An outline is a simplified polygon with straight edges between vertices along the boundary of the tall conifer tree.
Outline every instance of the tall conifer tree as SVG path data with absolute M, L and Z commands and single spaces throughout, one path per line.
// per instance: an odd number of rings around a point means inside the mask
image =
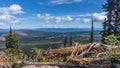
M 11 27 L 10 26 L 10 30 L 8 36 L 6 38 L 5 44 L 7 49 L 20 49 L 20 44 L 18 39 L 15 33 L 15 31 L 14 33 Z
M 94 23 L 92 18 L 91 23 L 91 30 L 90 39 L 90 43 L 93 43 L 94 41 Z
M 67 45 L 67 36 L 65 36 L 64 39 L 64 47 L 68 46 Z
M 71 35 L 69 42 L 70 46 L 74 45 L 73 44 L 73 39 Z
M 120 0 L 107 0 L 107 2 L 104 6 L 103 4 L 103 9 L 104 7 L 106 14 L 107 12 L 106 16 L 107 14 L 107 17 L 103 23 L 103 28 L 104 28 L 102 32 L 102 41 L 104 44 L 104 39 L 105 37 L 110 35 L 113 34 L 118 37 L 118 40 L 120 40 L 120 36 L 119 38 L 120 34 Z
M 120 0 L 114 0 L 114 5 L 115 9 L 114 7 L 114 13 L 113 17 L 114 21 L 114 35 L 118 37 L 119 35 L 120 37 Z M 120 39 L 118 39 L 119 40 L 120 42 Z
M 103 41 L 105 40 L 104 37 L 108 36 L 107 28 L 106 25 L 107 27 L 106 18 L 102 24 L 103 26 L 103 31 L 101 32 L 102 36 L 102 41 L 101 39 L 102 43 L 106 43 Z
M 104 6 L 103 4 L 103 8 L 106 10 L 104 11 L 108 13 L 106 14 L 107 16 L 106 23 L 105 21 L 106 25 L 105 26 L 108 33 L 107 32 L 108 36 L 112 34 L 113 34 L 113 24 L 112 26 L 113 22 L 113 19 L 112 21 L 113 17 L 114 4 L 114 2 L 113 4 L 114 0 L 107 0 L 107 2 Z

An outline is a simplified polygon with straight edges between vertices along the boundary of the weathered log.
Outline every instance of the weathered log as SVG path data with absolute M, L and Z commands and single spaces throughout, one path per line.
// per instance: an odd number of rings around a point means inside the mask
M 100 57 L 100 55 L 103 55 L 107 53 L 108 52 L 101 52 L 103 53 L 98 53 L 96 57 Z
M 96 44 L 97 43 L 94 43 L 90 45 L 86 50 L 82 52 L 79 56 L 83 56 L 91 50 Z
M 69 57 L 66 61 L 66 63 L 74 56 L 75 52 L 77 49 L 78 44 L 77 42 L 73 51 Z

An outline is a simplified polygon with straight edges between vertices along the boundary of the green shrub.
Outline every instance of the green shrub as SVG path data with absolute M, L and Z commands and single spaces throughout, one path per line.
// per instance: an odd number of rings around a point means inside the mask
M 106 37 L 104 37 L 104 42 L 109 45 L 116 45 L 114 44 L 118 43 L 117 37 L 113 34 L 111 35 L 110 35 Z
M 42 62 L 46 61 L 44 57 L 41 49 L 37 48 L 32 48 L 31 52 L 30 53 L 30 60 L 34 61 L 35 62 L 41 62 L 44 61 Z
M 105 55 L 102 56 L 105 58 L 113 58 L 115 60 L 112 62 L 116 63 L 120 63 L 120 50 L 118 49 L 114 49 L 116 50 L 112 50 L 108 51 Z

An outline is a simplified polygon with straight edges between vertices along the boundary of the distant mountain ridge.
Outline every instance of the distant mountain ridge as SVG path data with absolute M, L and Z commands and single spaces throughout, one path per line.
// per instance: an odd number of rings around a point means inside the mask
M 63 33 L 70 32 L 84 32 L 92 30 L 89 28 L 38 28 L 36 29 L 17 29 L 21 31 L 22 30 L 32 30 L 37 31 L 50 32 L 59 32 Z M 0 33 L 4 33 L 9 31 L 9 29 L 0 29 Z M 97 31 L 101 31 L 103 29 L 99 28 L 96 28 L 93 30 Z
M 89 28 L 39 28 L 37 29 L 32 29 L 35 30 L 39 31 L 52 32 L 59 32 L 63 33 L 68 32 L 85 32 L 83 31 L 87 32 L 85 31 L 91 31 L 91 29 Z M 97 31 L 101 31 L 103 29 L 99 28 L 97 28 L 93 30 Z
M 3 33 L 8 32 L 8 29 L 0 29 L 0 33 Z
M 29 49 L 33 47 L 48 48 L 50 46 L 54 48 L 54 47 L 58 47 L 59 44 L 61 47 L 61 43 L 63 42 L 65 36 L 69 37 L 68 38 L 68 39 L 72 36 L 74 40 L 78 42 L 81 41 L 83 43 L 87 43 L 89 42 L 90 30 L 91 29 L 85 29 L 87 30 L 83 29 L 30 29 L 32 30 L 28 29 L 30 30 L 26 29 L 23 29 L 19 30 L 15 30 L 15 32 L 23 47 L 23 48 L 28 49 Z M 0 45 L 4 45 L 5 38 L 8 34 L 8 31 L 10 30 L 4 30 L 6 31 L 1 31 L 4 33 L 0 33 Z M 100 30 L 95 30 L 95 37 L 96 41 L 100 41 L 101 37 L 100 32 Z M 60 43 L 55 43 L 58 42 Z

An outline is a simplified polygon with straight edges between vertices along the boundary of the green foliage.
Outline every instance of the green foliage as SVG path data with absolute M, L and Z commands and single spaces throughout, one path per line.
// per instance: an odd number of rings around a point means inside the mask
M 68 46 L 67 45 L 67 37 L 65 35 L 64 42 L 64 47 Z
M 39 62 L 45 61 L 45 58 L 43 57 L 42 50 L 37 48 L 32 48 L 32 50 L 31 50 L 29 59 L 35 62 L 41 61 Z
M 73 44 L 73 39 L 71 35 L 69 42 L 69 45 L 72 46 Z
M 118 42 L 116 35 L 115 37 L 113 33 L 112 35 L 110 35 L 106 37 L 104 37 L 104 41 L 105 43 L 110 45 L 114 45 L 118 43 Z
M 120 50 L 118 49 L 114 49 L 116 50 L 110 50 L 104 55 L 102 56 L 105 58 L 111 58 L 115 60 L 111 62 L 116 63 L 120 63 Z
M 11 62 L 21 61 L 24 60 L 24 55 L 20 47 L 20 44 L 18 39 L 16 35 L 15 34 L 15 30 L 13 33 L 11 26 L 10 28 L 9 34 L 6 38 L 5 44 L 6 46 L 6 52 L 8 56 L 8 60 Z
M 120 36 L 120 10 L 119 12 L 120 8 L 120 0 L 115 0 L 114 2 L 114 6 L 115 8 L 113 9 L 117 11 L 114 11 L 113 19 L 114 23 L 114 35 L 116 36 Z
M 16 35 L 15 36 L 15 31 L 13 34 L 12 28 L 11 30 L 11 26 L 10 29 L 9 34 L 6 38 L 5 45 L 7 49 L 11 48 L 12 49 L 20 49 L 20 44 L 18 39 Z
M 103 27 L 102 36 L 102 42 L 105 43 L 104 38 L 105 37 L 110 35 L 113 34 L 118 37 L 119 36 L 120 36 L 120 11 L 119 13 L 120 7 L 120 0 L 105 0 L 107 1 L 105 5 L 103 5 L 103 8 L 106 10 L 104 11 L 108 13 L 106 14 L 107 16 L 107 17 L 103 23 Z M 119 38 L 117 38 L 119 40 L 120 42 Z
M 10 62 L 23 61 L 27 60 L 26 56 L 28 56 L 24 54 L 21 50 L 15 49 L 7 49 L 6 51 L 7 53 L 9 63 Z
M 105 0 L 107 1 L 103 6 L 103 7 L 105 11 L 106 12 L 107 12 L 106 16 L 107 14 L 107 18 L 105 22 L 103 22 L 103 24 L 104 30 L 102 31 L 107 31 L 107 36 L 112 34 L 113 32 L 114 26 L 113 28 L 112 21 L 113 21 L 112 17 L 113 19 L 112 14 L 113 16 L 112 12 L 114 12 L 114 5 L 113 0 Z
M 90 39 L 90 43 L 93 43 L 94 41 L 94 25 L 93 20 L 92 18 L 91 27 L 91 32 Z

